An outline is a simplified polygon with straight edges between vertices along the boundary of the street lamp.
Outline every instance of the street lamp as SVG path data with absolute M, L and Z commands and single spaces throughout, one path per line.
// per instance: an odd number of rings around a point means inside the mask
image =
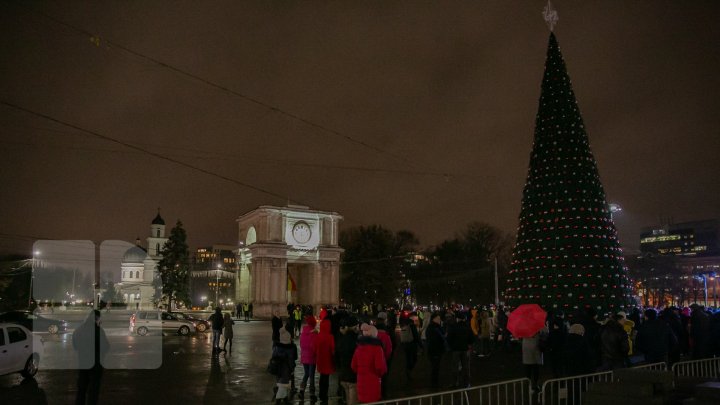
M 610 213 L 610 218 L 612 222 L 613 218 L 613 215 L 614 213 L 622 211 L 622 208 L 618 205 L 620 204 L 613 203 L 609 203 L 608 205 L 608 209 Z
M 215 286 L 216 292 L 215 290 L 216 300 L 215 299 L 216 306 L 219 301 L 218 302 L 219 286 L 219 280 L 220 270 L 222 266 L 223 265 L 218 264 L 217 266 L 216 275 L 216 282 Z

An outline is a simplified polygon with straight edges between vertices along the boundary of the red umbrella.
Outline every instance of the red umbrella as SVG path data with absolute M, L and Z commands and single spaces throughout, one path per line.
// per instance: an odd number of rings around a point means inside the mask
M 507 327 L 514 337 L 519 338 L 528 338 L 533 336 L 543 328 L 544 328 L 547 315 L 545 311 L 537 304 L 523 304 L 510 313 L 508 320 Z

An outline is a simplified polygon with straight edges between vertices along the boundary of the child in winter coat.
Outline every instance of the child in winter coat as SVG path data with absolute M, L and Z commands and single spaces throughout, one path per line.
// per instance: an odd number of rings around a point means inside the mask
M 310 382 L 310 393 L 312 402 L 316 400 L 315 393 L 315 384 L 316 356 L 315 347 L 318 334 L 315 329 L 316 325 L 316 319 L 311 315 L 305 317 L 305 324 L 302 329 L 300 336 L 301 362 L 304 370 L 304 374 L 300 388 L 299 397 L 301 401 L 304 399 L 304 394 L 308 379 Z
M 369 403 L 381 400 L 381 378 L 387 371 L 382 344 L 377 337 L 377 330 L 374 326 L 367 324 L 363 324 L 361 328 L 362 332 L 362 336 L 358 339 L 358 345 L 353 356 L 351 366 L 353 370 L 357 375 L 357 394 L 359 402 L 364 403 Z
M 297 359 L 297 349 L 295 345 L 292 341 L 292 337 L 286 328 L 281 328 L 279 334 L 279 341 L 273 349 L 273 358 L 278 359 L 277 390 L 275 398 L 277 404 L 287 404 L 291 383 L 292 374 L 295 367 L 295 362 Z

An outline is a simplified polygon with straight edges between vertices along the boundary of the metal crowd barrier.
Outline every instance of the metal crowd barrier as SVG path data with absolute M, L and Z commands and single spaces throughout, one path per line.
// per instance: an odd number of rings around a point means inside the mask
M 369 405 L 490 405 L 532 405 L 530 391 L 530 379 L 523 378 L 496 383 L 449 391 L 390 400 L 373 403 Z
M 582 398 L 588 387 L 591 383 L 600 382 L 611 382 L 613 379 L 613 371 L 602 372 L 555 379 L 546 380 L 543 384 L 540 399 L 542 405 L 558 404 L 559 405 L 578 405 L 582 403 Z
M 654 363 L 641 365 L 632 367 L 634 369 L 642 369 L 656 371 L 667 371 L 667 364 L 664 362 L 657 362 L 659 363 Z
M 697 377 L 714 378 L 720 378 L 720 357 L 714 357 L 716 358 L 711 358 L 696 360 L 684 361 L 673 364 L 672 371 L 675 376 Z
M 610 382 L 614 380 L 614 375 L 612 371 L 603 372 L 560 378 L 545 381 L 542 387 L 541 396 L 541 404 L 546 405 L 578 405 L 582 403 L 583 394 L 587 391 L 589 385 L 595 382 Z M 642 369 L 656 371 L 667 371 L 667 364 L 663 362 L 646 364 L 633 367 L 633 369 Z

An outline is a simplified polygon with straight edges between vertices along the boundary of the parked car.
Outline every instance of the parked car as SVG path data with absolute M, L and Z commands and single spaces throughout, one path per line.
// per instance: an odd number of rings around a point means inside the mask
M 178 319 L 174 314 L 162 311 L 137 311 L 130 316 L 130 333 L 136 333 L 143 336 L 153 332 L 168 333 L 176 333 L 184 336 L 196 331 L 195 325 L 190 321 L 183 319 Z
M 42 316 L 36 315 L 30 311 L 24 310 L 17 310 L 15 311 L 11 311 L 0 314 L 0 322 L 20 324 L 31 331 L 35 332 L 46 331 L 52 334 L 55 334 L 67 331 L 67 322 L 63 320 L 58 320 L 46 318 Z
M 25 378 L 31 378 L 37 373 L 41 355 L 43 351 L 43 345 L 41 339 L 33 334 L 30 330 L 21 325 L 8 323 L 0 323 L 0 375 L 4 375 L 12 373 L 19 372 Z
M 170 313 L 175 316 L 179 319 L 183 319 L 189 321 L 193 323 L 197 331 L 201 333 L 208 331 L 210 328 L 210 323 L 206 320 L 194 317 L 191 315 L 181 312 L 176 312 L 174 311 Z

